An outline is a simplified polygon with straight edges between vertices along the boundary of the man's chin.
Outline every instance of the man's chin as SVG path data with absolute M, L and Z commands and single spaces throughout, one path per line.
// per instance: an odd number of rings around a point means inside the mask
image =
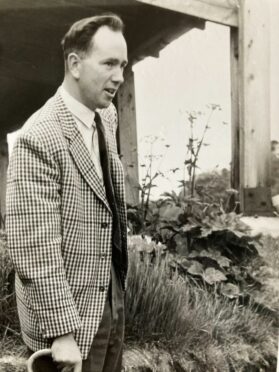
M 104 102 L 100 102 L 97 108 L 100 109 L 104 109 L 108 107 L 109 107 L 109 106 L 112 102 L 112 100 L 107 100 Z

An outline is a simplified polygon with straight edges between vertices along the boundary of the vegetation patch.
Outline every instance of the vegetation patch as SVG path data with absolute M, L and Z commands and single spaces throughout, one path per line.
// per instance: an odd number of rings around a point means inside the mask
M 273 318 L 270 314 L 259 312 L 252 303 L 241 304 L 234 298 L 224 296 L 216 290 L 208 291 L 207 286 L 198 285 L 186 276 L 180 274 L 178 270 L 173 270 L 172 266 L 173 258 L 171 254 L 165 252 L 165 247 L 138 237 L 131 237 L 130 268 L 128 280 L 127 307 L 127 340 L 128 344 L 142 345 L 143 348 L 157 348 L 168 352 L 171 356 L 173 371 L 270 371 L 275 370 L 277 350 L 277 328 Z

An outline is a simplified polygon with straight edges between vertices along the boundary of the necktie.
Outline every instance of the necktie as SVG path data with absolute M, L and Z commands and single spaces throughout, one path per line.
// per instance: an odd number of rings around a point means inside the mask
M 102 179 L 103 181 L 103 175 L 100 160 L 100 155 L 98 139 L 98 134 L 96 126 L 96 125 L 95 121 L 92 125 L 93 131 L 92 136 L 91 153 L 91 157 L 95 166 L 97 173 L 101 181 Z
M 106 143 L 103 125 L 102 124 L 101 119 L 98 113 L 96 113 L 95 120 L 98 133 L 99 146 L 100 154 L 100 160 L 103 174 L 103 178 L 107 197 L 111 210 L 113 214 L 113 223 L 112 246 L 112 260 L 116 268 L 117 269 L 126 273 L 127 269 L 127 260 L 126 255 L 123 254 L 122 246 L 121 233 L 119 214 L 115 197 L 114 189 L 111 176 L 109 158 Z

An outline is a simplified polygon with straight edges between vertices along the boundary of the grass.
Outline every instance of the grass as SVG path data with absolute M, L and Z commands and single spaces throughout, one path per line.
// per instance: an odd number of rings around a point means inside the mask
M 5 233 L 0 229 L 0 358 L 11 358 L 10 360 L 16 361 L 26 353 L 26 348 L 21 339 L 19 323 L 17 313 L 15 296 L 12 283 L 13 281 L 13 268 L 8 254 Z M 0 370 L 4 372 L 18 370 L 11 367 L 4 365 L 0 361 Z
M 137 252 L 133 250 L 130 254 L 130 266 L 128 280 L 126 332 L 128 341 L 144 345 L 155 345 L 168 351 L 182 363 L 185 358 L 196 363 L 188 370 L 203 371 L 272 371 L 276 363 L 277 347 L 277 331 L 271 318 L 256 313 L 251 306 L 240 306 L 234 301 L 224 299 L 215 292 L 211 293 L 182 278 L 176 273 L 169 272 L 167 261 L 159 258 L 152 262 L 149 256 L 145 256 L 142 263 Z
M 260 254 L 263 258 L 266 264 L 265 266 L 261 267 L 257 270 L 255 270 L 255 277 L 260 280 L 263 284 L 263 289 L 255 294 L 258 301 L 263 303 L 269 306 L 274 309 L 279 313 L 279 238 L 275 239 L 269 236 L 262 237 L 262 245 L 258 248 Z
M 16 307 L 16 303 L 15 296 L 12 283 L 13 279 L 13 268 L 8 254 L 5 233 L 0 229 L 0 356 L 4 355 L 11 349 L 15 349 L 20 343 L 20 333 Z

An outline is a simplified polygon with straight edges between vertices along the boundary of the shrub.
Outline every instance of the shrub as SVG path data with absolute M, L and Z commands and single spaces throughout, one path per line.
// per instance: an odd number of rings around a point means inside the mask
M 206 172 L 200 173 L 197 177 L 195 187 L 196 194 L 200 197 L 203 202 L 211 203 L 213 202 L 218 203 L 222 200 L 227 201 L 230 195 L 231 185 L 231 175 L 228 169 L 225 168 L 220 171 L 214 170 L 210 172 Z
M 172 193 L 165 193 L 165 199 L 157 202 L 150 211 L 149 224 L 146 230 L 154 240 L 165 244 L 168 251 L 173 254 L 171 265 L 181 273 L 191 279 L 193 283 L 206 285 L 207 290 L 216 290 L 230 299 L 234 298 L 244 305 L 253 303 L 258 310 L 273 313 L 276 320 L 276 314 L 274 309 L 265 308 L 264 304 L 259 305 L 253 297 L 253 289 L 261 288 L 262 284 L 261 280 L 256 278 L 253 272 L 255 264 L 259 267 L 264 265 L 263 258 L 257 253 L 260 246 L 260 237 L 251 237 L 249 227 L 240 220 L 241 216 L 234 212 L 226 213 L 221 204 L 213 203 L 203 203 L 196 199 L 188 198 Z

